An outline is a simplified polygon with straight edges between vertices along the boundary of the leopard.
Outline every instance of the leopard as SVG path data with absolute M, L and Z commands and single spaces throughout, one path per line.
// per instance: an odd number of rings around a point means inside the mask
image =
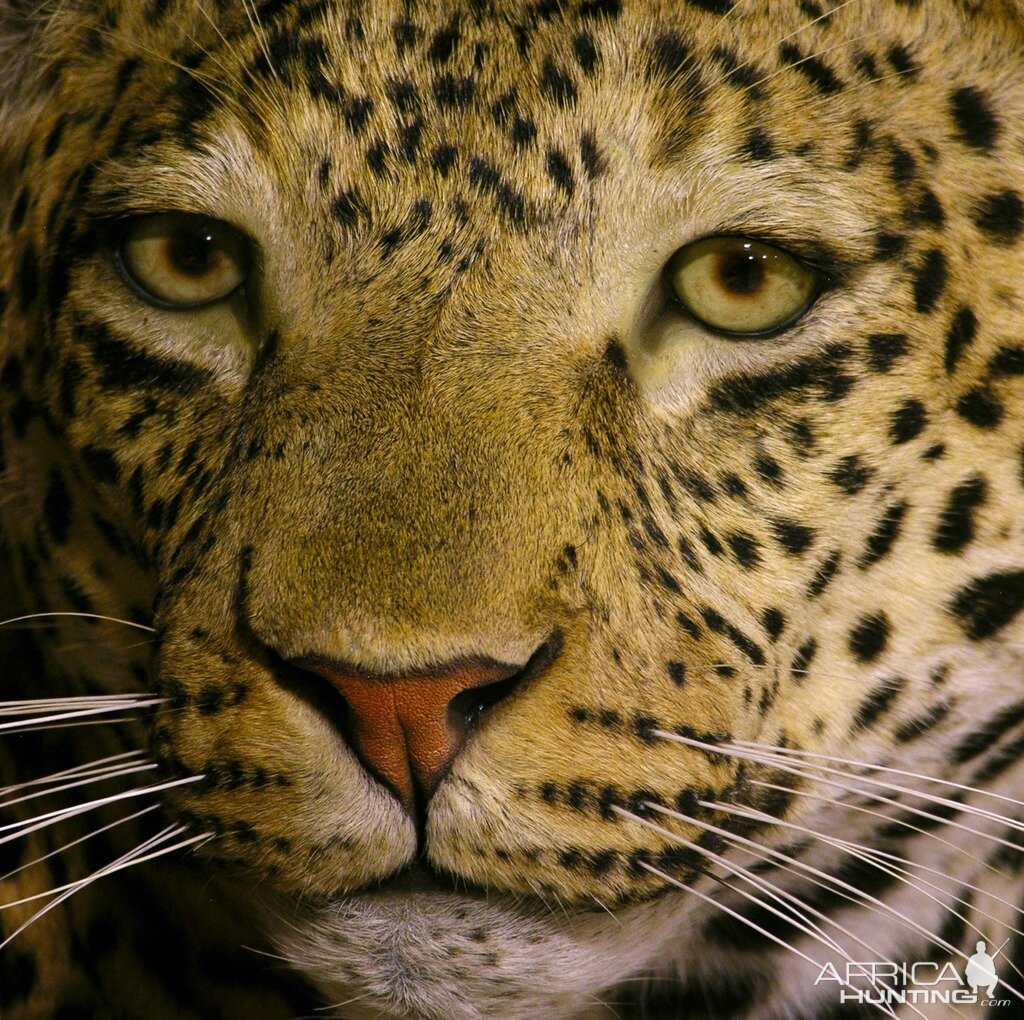
M 1014 0 L 35 0 L 0 0 L 0 1006 L 3 1017 L 245 1018 L 805 1018 L 1017 1016 L 1024 994 L 1024 314 L 1024 7 Z

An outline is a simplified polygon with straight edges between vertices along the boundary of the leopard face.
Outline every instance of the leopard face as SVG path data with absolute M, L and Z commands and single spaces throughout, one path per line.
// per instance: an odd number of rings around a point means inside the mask
M 664 969 L 709 982 L 724 965 L 756 976 L 761 1004 L 807 1000 L 811 982 L 789 983 L 782 947 L 725 935 L 712 871 L 743 853 L 743 840 L 842 868 L 842 847 L 795 847 L 797 827 L 843 832 L 876 849 L 898 844 L 944 868 L 963 867 L 962 849 L 891 832 L 906 797 L 866 814 L 824 772 L 791 767 L 815 755 L 892 767 L 998 791 L 1015 777 L 1024 598 L 1022 495 L 1024 20 L 1009 4 L 736 2 L 265 2 L 252 5 L 111 2 L 23 18 L 10 97 L 0 111 L 6 228 L 2 241 L 3 456 L 20 496 L 4 506 L 4 532 L 27 609 L 94 613 L 153 622 L 153 646 L 118 659 L 72 640 L 45 647 L 52 672 L 78 690 L 149 690 L 161 699 L 146 740 L 164 772 L 184 781 L 165 796 L 167 812 L 202 834 L 208 867 L 237 866 L 290 904 L 296 919 L 276 930 L 287 958 L 354 1016 L 568 1016 L 627 978 Z M 716 326 L 678 292 L 706 242 L 789 265 L 806 299 L 762 330 Z M 420 736 L 457 716 L 459 738 Z M 760 283 L 744 307 L 763 313 Z

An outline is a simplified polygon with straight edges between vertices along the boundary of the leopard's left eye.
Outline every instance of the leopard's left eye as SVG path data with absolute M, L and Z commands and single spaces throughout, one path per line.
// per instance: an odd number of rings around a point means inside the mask
M 139 296 L 153 305 L 172 310 L 196 309 L 214 304 L 228 297 L 244 283 L 249 268 L 250 256 L 248 240 L 241 233 L 225 223 L 205 217 L 186 213 L 166 213 L 140 217 L 129 222 L 123 232 L 117 247 L 117 259 L 123 274 Z
M 668 265 L 668 279 L 677 300 L 691 316 L 714 331 L 738 338 L 768 336 L 779 332 L 795 323 L 812 304 L 819 287 L 818 275 L 796 258 L 780 248 L 744 237 L 718 236 L 696 241 L 677 252 Z

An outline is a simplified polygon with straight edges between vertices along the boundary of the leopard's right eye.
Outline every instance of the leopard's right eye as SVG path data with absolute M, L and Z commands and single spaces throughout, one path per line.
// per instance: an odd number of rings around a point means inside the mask
M 815 272 L 782 248 L 749 238 L 732 236 L 713 236 L 695 242 L 678 251 L 668 266 L 669 282 L 679 305 L 700 323 L 727 337 L 746 339 L 772 336 L 794 324 L 811 306 L 822 283 Z
M 117 263 L 127 282 L 142 299 L 157 307 L 172 310 L 185 310 L 202 308 L 226 299 L 244 284 L 250 267 L 251 255 L 248 239 L 237 230 L 222 221 L 188 213 L 163 213 L 131 219 L 122 231 L 116 251 Z

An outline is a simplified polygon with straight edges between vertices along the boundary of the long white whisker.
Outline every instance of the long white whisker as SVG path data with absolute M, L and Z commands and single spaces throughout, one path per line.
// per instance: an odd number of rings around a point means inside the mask
M 981 831 L 959 822 L 939 816 L 874 792 L 851 786 L 849 781 L 883 787 L 962 812 L 990 819 L 1012 828 L 1024 831 L 1024 823 L 969 805 L 908 788 L 810 763 L 801 769 L 779 756 L 756 752 L 723 743 L 714 744 L 654 729 L 654 735 L 689 746 L 770 766 L 781 771 L 828 786 L 869 797 L 874 800 L 929 819 L 1019 851 L 1020 846 L 999 836 Z M 834 775 L 846 780 L 846 784 L 825 778 L 818 773 Z
M 100 869 L 90 876 L 76 883 L 38 911 L 0 944 L 0 950 L 4 949 L 14 938 L 42 916 L 81 889 L 101 878 L 126 868 L 210 839 L 212 834 L 204 833 L 162 849 L 140 856 L 140 851 L 147 849 L 158 840 L 173 838 L 185 830 L 184 825 L 176 828 L 170 827 L 158 836 L 146 841 L 142 846 L 124 855 L 112 864 Z
M 990 797 L 1020 807 L 1024 808 L 1024 801 L 983 789 L 928 775 L 873 763 L 812 752 L 796 748 L 783 748 L 751 741 L 733 740 L 733 745 L 781 755 L 815 759 L 853 766 L 875 771 L 880 771 L 922 780 L 947 787 Z
M 999 869 L 975 854 L 944 838 L 938 833 L 920 827 L 901 819 L 895 819 L 883 812 L 861 805 L 845 803 L 843 809 L 865 814 L 890 823 L 894 822 L 921 835 L 941 843 L 953 850 L 958 856 L 969 858 L 995 875 L 1002 875 Z M 750 780 L 750 784 L 778 790 L 785 793 L 821 801 L 828 804 L 834 804 L 834 799 L 818 794 L 758 780 Z
M 5 881 L 17 874 L 96 836 L 118 826 L 125 824 L 160 808 L 160 804 L 154 804 L 126 817 L 107 824 L 98 829 L 86 834 L 28 862 L 23 864 L 4 875 L 0 876 L 0 881 Z
M 124 764 L 130 759 L 137 759 L 144 756 L 143 751 L 128 751 L 116 754 L 103 759 L 81 764 L 38 778 L 0 788 L 0 797 L 31 787 L 52 782 L 57 782 L 74 777 L 79 777 L 94 769 L 102 770 L 117 763 Z
M 160 767 L 156 762 L 129 766 L 125 766 L 103 770 L 94 775 L 61 784 L 51 788 L 40 790 L 9 800 L 4 801 L 0 800 L 0 807 L 8 807 L 38 798 L 47 796 L 93 783 L 115 779 L 136 774 Z
M 787 823 L 756 809 L 739 808 L 733 805 L 727 805 L 720 802 L 697 801 L 699 805 L 709 810 L 717 810 L 758 821 L 766 821 L 785 828 L 803 828 L 791 823 Z M 953 953 L 963 959 L 968 959 L 967 955 L 935 933 L 929 932 L 910 918 L 899 914 L 892 907 L 887 908 L 949 953 Z M 934 900 L 969 926 L 974 927 L 959 914 L 934 897 L 917 888 L 913 882 L 906 882 L 913 888 Z M 1000 979 L 999 983 L 1024 1002 L 1024 995 L 1006 982 Z M 818 834 L 822 840 L 845 849 L 840 840 Z M 855 886 L 849 887 L 867 899 L 867 894 L 862 890 L 857 890 Z M 887 906 L 883 902 L 869 897 L 882 905 Z M 849 850 L 857 856 L 861 856 L 855 851 Z M 833 877 L 833 881 L 840 881 Z
M 89 708 L 78 709 L 62 713 L 46 715 L 36 718 L 0 723 L 0 731 L 17 732 L 24 732 L 34 729 L 44 723 L 60 722 L 103 714 L 122 711 L 126 708 L 147 708 L 162 704 L 166 699 L 161 698 L 132 704 L 115 704 Z
M 722 828 L 652 802 L 645 802 L 645 807 L 685 823 L 716 834 L 761 860 L 775 859 L 789 872 L 796 875 L 794 865 L 811 874 L 798 876 L 820 887 L 825 888 L 862 907 L 866 905 L 873 912 L 880 912 L 873 905 L 863 903 L 862 899 L 840 892 L 814 876 L 815 869 L 779 851 Z M 878 959 L 891 964 L 880 952 L 834 918 L 822 912 L 787 891 L 776 886 L 779 893 L 796 902 L 802 910 L 808 911 L 825 923 L 835 928 Z M 679 839 L 669 830 L 657 826 L 657 830 L 674 840 Z M 840 949 L 841 955 L 849 957 L 845 951 Z
M 128 620 L 99 614 L 64 611 L 66 612 L 43 612 L 24 615 L 0 621 L 0 628 L 23 622 L 44 619 L 66 617 L 97 620 L 120 624 L 132 628 L 148 632 L 155 633 L 155 628 Z
M 77 816 L 91 810 L 122 800 L 159 792 L 201 780 L 203 776 L 198 775 L 185 777 L 166 782 L 143 787 L 135 788 L 69 808 L 50 812 L 25 821 L 0 825 L 0 833 L 8 832 L 9 834 L 0 836 L 0 845 L 25 836 L 40 829 Z M 10 829 L 18 830 L 10 834 Z
M 676 887 L 684 891 L 696 896 L 716 909 L 728 914 L 766 938 L 799 957 L 817 969 L 821 966 L 806 954 L 740 914 L 726 905 L 719 902 L 692 886 L 688 886 L 668 874 L 641 860 L 638 866 Z

